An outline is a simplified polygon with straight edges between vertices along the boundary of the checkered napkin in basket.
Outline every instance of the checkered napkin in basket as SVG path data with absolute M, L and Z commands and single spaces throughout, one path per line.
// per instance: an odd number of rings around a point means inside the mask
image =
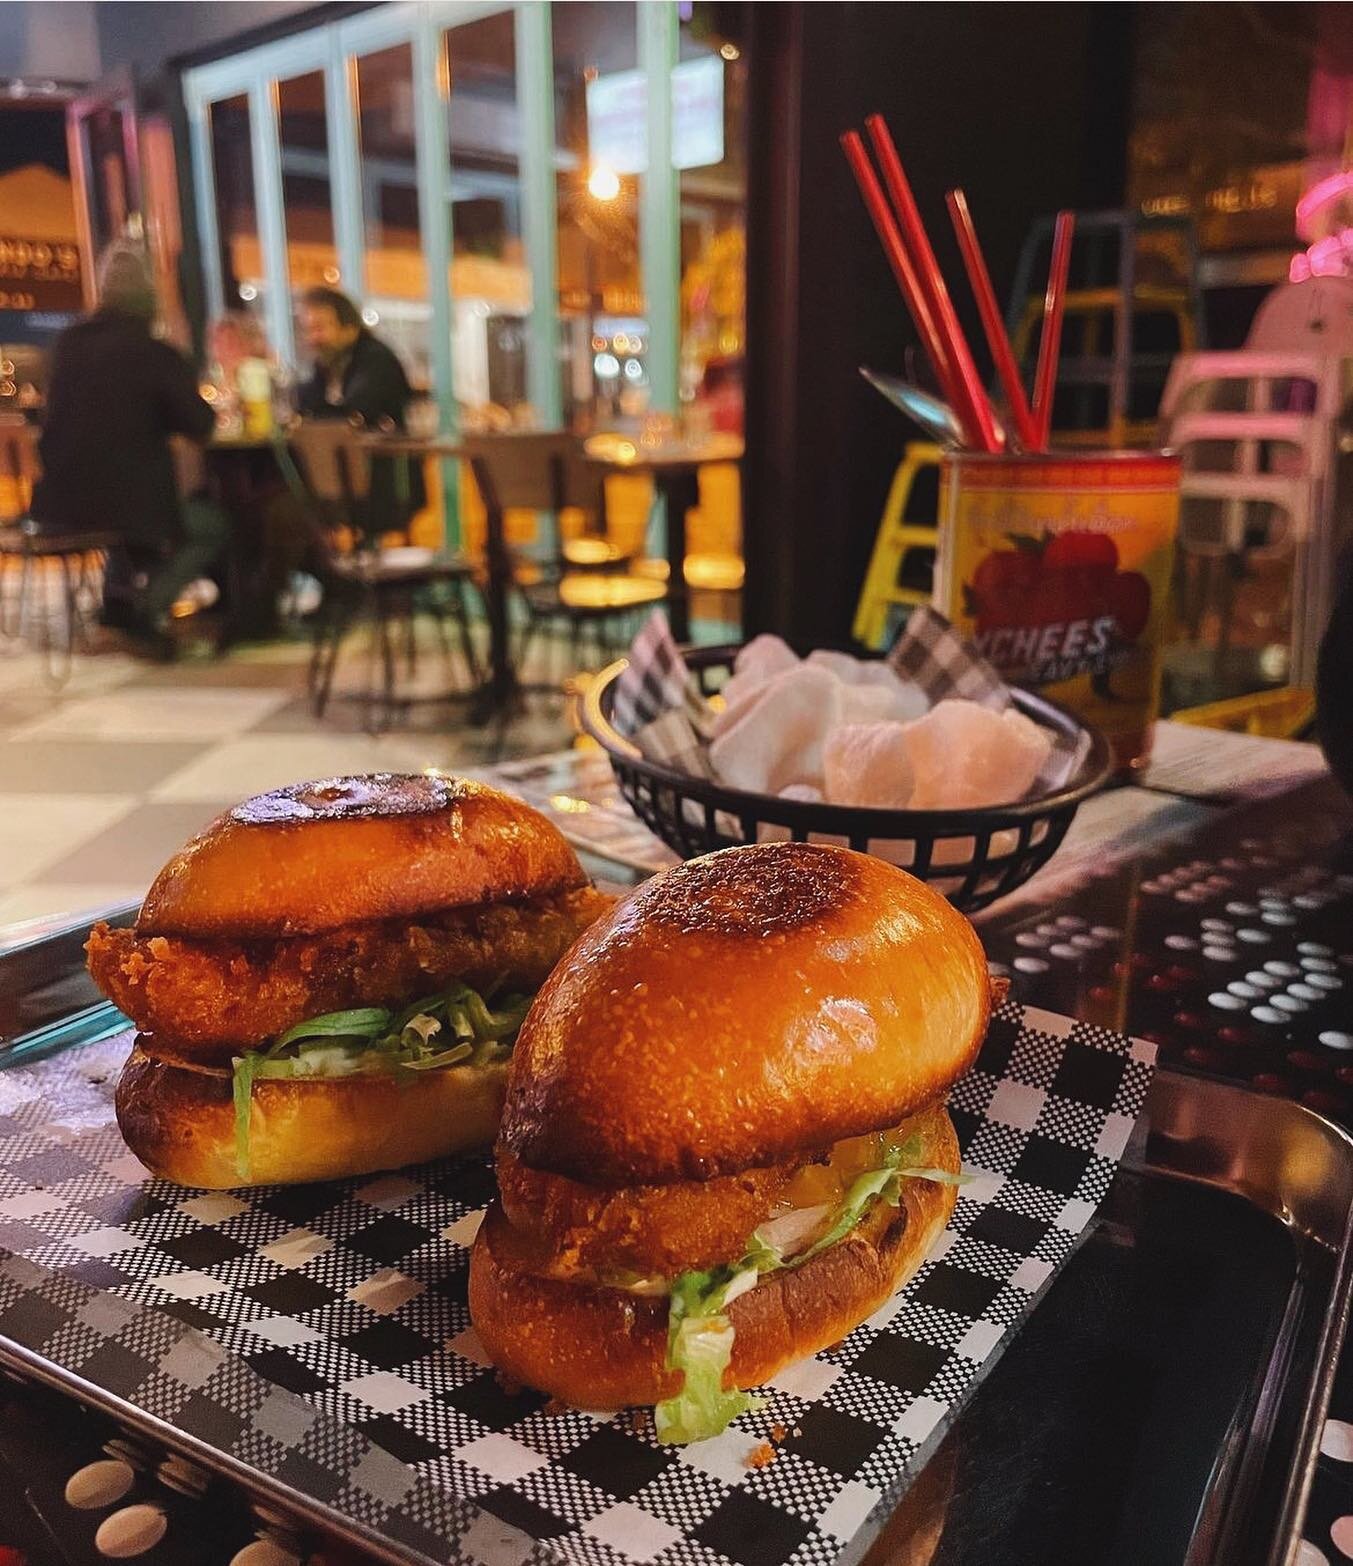
M 663 611 L 653 611 L 630 647 L 627 666 L 617 681 L 611 717 L 617 731 L 633 740 L 647 760 L 696 776 L 714 778 L 706 749 L 715 714 L 684 661 Z
M 714 714 L 684 662 L 664 615 L 655 610 L 631 646 L 628 666 L 617 682 L 612 717 L 617 730 L 631 739 L 649 761 L 703 778 L 715 777 L 706 751 Z M 914 608 L 886 660 L 902 680 L 919 685 L 933 705 L 944 699 L 958 696 L 1001 711 L 1014 703 L 1011 692 L 988 661 L 971 651 L 947 617 L 926 605 Z M 1082 730 L 1074 736 L 1053 732 L 1053 748 L 1032 790 L 1038 796 L 1064 786 L 1077 772 L 1089 751 L 1089 735 Z
M 0 1336 L 291 1487 L 351 1522 L 377 1532 L 419 1561 L 542 1566 L 828 1566 L 875 1532 L 1005 1338 L 1076 1245 L 1105 1194 L 1150 1085 L 1154 1048 L 1086 1024 L 1008 1004 L 996 1014 L 976 1068 L 952 1090 L 950 1106 L 970 1174 L 944 1237 L 908 1286 L 836 1346 L 777 1375 L 764 1406 L 715 1439 L 681 1448 L 657 1445 L 649 1422 L 548 1409 L 544 1398 L 500 1386 L 470 1326 L 465 1294 L 469 1248 L 494 1180 L 485 1160 L 444 1162 L 369 1179 L 228 1193 L 189 1192 L 149 1177 L 118 1138 L 111 1098 L 127 1035 L 0 1074 Z M 747 1457 L 774 1434 L 775 1461 L 749 1468 Z

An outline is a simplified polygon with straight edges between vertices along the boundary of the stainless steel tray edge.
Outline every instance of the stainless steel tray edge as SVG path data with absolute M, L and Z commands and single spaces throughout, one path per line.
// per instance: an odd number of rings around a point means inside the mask
M 272 1504 L 302 1522 L 311 1524 L 318 1532 L 358 1548 L 388 1566 L 431 1566 L 427 1556 L 403 1547 L 356 1520 L 330 1510 L 320 1502 L 144 1410 L 0 1334 L 0 1365 L 23 1379 L 47 1385 L 108 1416 L 126 1429 L 144 1436 L 234 1483 L 254 1501 Z
M 1164 1169 L 1181 1178 L 1230 1192 L 1276 1217 L 1306 1241 L 1328 1253 L 1332 1274 L 1329 1297 L 1273 1546 L 1266 1557 L 1267 1566 L 1295 1566 L 1301 1546 L 1301 1530 L 1319 1456 L 1321 1439 L 1353 1297 L 1353 1137 L 1329 1120 L 1297 1104 L 1224 1083 L 1170 1071 L 1156 1073 L 1145 1108 L 1122 1163 L 1142 1171 Z

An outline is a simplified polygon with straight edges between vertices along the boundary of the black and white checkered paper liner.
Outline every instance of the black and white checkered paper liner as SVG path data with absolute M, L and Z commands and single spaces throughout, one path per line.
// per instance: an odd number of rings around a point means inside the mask
M 947 1232 L 909 1285 L 835 1347 L 786 1369 L 767 1390 L 767 1405 L 715 1439 L 666 1448 L 632 1418 L 549 1411 L 542 1396 L 503 1390 L 473 1333 L 465 1300 L 469 1249 L 493 1180 L 485 1160 L 449 1162 L 361 1180 L 230 1193 L 191 1192 L 151 1178 L 122 1144 L 112 1117 L 112 1087 L 128 1043 L 125 1036 L 0 1074 L 0 1336 L 388 1538 L 418 1559 L 607 1566 L 643 1561 L 688 1566 L 825 1566 L 879 1527 L 958 1406 L 1093 1218 L 1131 1133 L 1153 1072 L 1153 1047 L 1098 1028 L 1008 1004 L 997 1013 L 976 1068 L 954 1088 L 950 1105 L 970 1173 Z M 752 1469 L 746 1458 L 779 1425 L 788 1432 L 771 1464 Z
M 715 715 L 683 659 L 663 613 L 655 610 L 630 647 L 628 666 L 617 681 L 611 718 L 619 732 L 631 739 L 648 761 L 703 778 L 715 778 L 706 748 Z M 947 617 L 927 605 L 915 607 L 885 660 L 902 680 L 919 686 L 933 705 L 947 698 L 965 698 L 1000 712 L 1013 704 L 1012 692 L 989 662 L 971 650 Z M 1031 791 L 1035 797 L 1062 787 L 1075 775 L 1090 751 L 1089 735 L 1082 729 L 1072 736 L 1054 730 L 1052 749 Z

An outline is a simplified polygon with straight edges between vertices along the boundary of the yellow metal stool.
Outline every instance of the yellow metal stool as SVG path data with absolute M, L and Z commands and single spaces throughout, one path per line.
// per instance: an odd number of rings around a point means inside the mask
M 905 557 L 912 549 L 936 550 L 939 530 L 934 522 L 922 523 L 909 518 L 913 491 L 921 471 L 939 466 L 942 456 L 941 448 L 931 443 L 908 443 L 891 485 L 855 614 L 853 632 L 856 641 L 870 648 L 881 648 L 885 637 L 890 609 L 895 606 L 914 606 L 929 602 L 929 592 L 898 585 Z

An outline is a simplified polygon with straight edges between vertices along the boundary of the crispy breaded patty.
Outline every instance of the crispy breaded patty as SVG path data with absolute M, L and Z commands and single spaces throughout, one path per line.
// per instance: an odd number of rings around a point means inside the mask
M 209 1055 L 261 1045 L 307 1017 L 358 1006 L 400 1006 L 460 979 L 475 988 L 496 984 L 503 990 L 536 990 L 577 935 L 612 905 L 614 899 L 589 886 L 545 898 L 451 910 L 435 919 L 393 920 L 349 925 L 324 934 L 245 942 L 138 935 L 134 930 L 95 925 L 86 947 L 89 970 L 101 990 L 144 1032 L 172 1038 L 181 1052 Z
M 624 1273 L 669 1277 L 691 1269 L 705 1269 L 737 1258 L 754 1231 L 767 1219 L 791 1209 L 820 1208 L 825 1215 L 839 1205 L 855 1178 L 883 1166 L 888 1141 L 904 1142 L 915 1133 L 928 1139 L 945 1116 L 944 1105 L 934 1105 L 885 1132 L 847 1139 L 807 1157 L 707 1180 L 608 1188 L 529 1168 L 500 1146 L 496 1162 L 501 1208 L 539 1272 L 566 1277 L 582 1269 L 605 1275 Z
M 796 1170 L 794 1165 L 752 1170 L 707 1181 L 606 1189 L 528 1168 L 501 1149 L 496 1160 L 500 1195 L 508 1220 L 537 1251 L 542 1270 L 566 1272 L 576 1267 L 668 1277 L 691 1268 L 714 1266 L 737 1256 L 750 1235 L 771 1212 Z

